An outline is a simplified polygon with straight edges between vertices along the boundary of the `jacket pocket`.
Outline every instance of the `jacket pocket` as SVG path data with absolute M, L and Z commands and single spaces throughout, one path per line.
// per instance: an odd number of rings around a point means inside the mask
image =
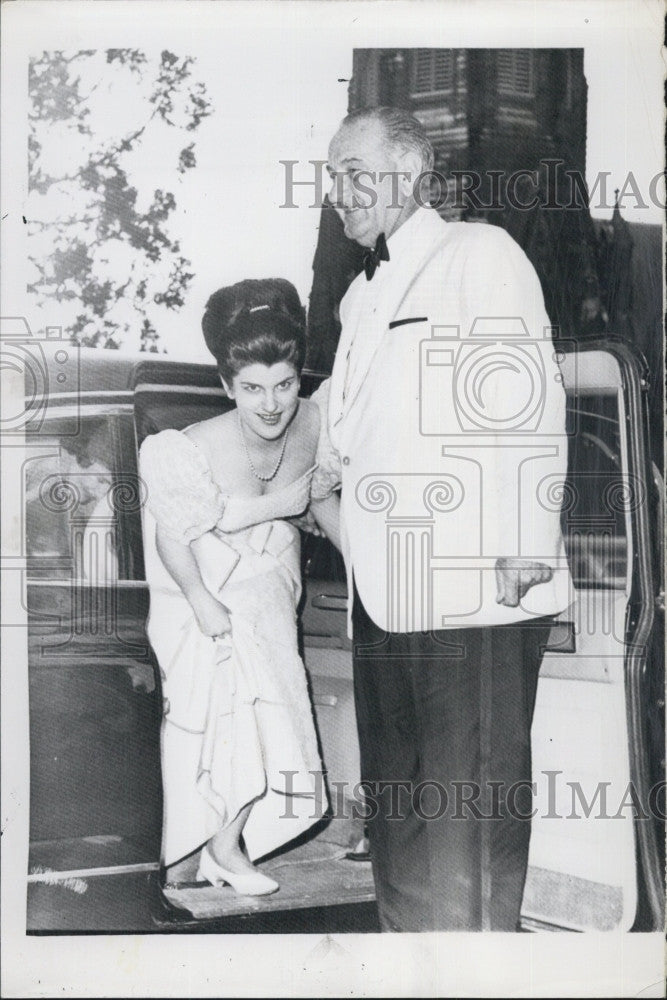
M 409 318 L 405 318 L 394 320 L 389 323 L 389 331 L 404 325 L 428 322 L 428 317 L 411 317 Z

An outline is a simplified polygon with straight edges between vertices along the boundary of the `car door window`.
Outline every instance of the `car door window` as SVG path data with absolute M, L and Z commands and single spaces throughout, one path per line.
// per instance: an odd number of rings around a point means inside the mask
M 29 579 L 77 579 L 92 582 L 110 583 L 120 578 L 117 523 L 114 507 L 114 489 L 118 475 L 114 428 L 111 418 L 104 416 L 83 417 L 76 436 L 67 433 L 63 421 L 52 419 L 40 437 L 39 456 L 27 458 L 24 467 L 25 515 L 24 532 Z
M 569 564 L 577 589 L 626 589 L 628 562 L 627 518 L 636 504 L 641 501 L 639 484 L 622 472 L 621 451 L 622 445 L 617 396 L 613 393 L 588 393 L 571 395 L 568 402 L 569 439 L 568 458 L 568 476 L 562 510 L 562 524 Z

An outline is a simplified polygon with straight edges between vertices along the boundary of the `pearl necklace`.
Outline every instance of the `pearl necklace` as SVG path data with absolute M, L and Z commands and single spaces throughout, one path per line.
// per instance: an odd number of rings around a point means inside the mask
M 237 420 L 239 432 L 245 452 L 252 474 L 259 480 L 266 483 L 272 481 L 275 477 L 282 463 L 284 457 L 289 429 L 289 425 L 283 436 L 283 443 L 277 463 L 271 473 L 267 475 L 263 475 L 257 471 L 252 460 L 243 431 L 241 421 L 237 410 Z

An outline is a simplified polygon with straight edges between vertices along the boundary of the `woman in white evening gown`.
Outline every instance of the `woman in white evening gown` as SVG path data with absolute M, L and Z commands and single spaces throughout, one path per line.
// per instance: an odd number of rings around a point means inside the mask
M 335 466 L 317 462 L 321 424 L 318 401 L 298 399 L 299 379 L 305 348 L 303 313 L 295 289 L 286 280 L 245 281 L 215 293 L 209 300 L 202 324 L 207 345 L 214 355 L 224 387 L 237 408 L 182 430 L 165 430 L 146 439 L 141 448 L 141 473 L 149 493 L 145 512 L 146 568 L 151 598 L 148 635 L 160 665 L 165 702 L 162 741 L 164 808 L 162 863 L 168 868 L 202 847 L 197 880 L 230 885 L 241 894 L 259 895 L 275 891 L 279 886 L 251 863 L 304 832 L 322 816 L 320 761 L 304 667 L 298 653 L 296 609 L 300 594 L 299 530 L 287 519 L 303 514 L 309 504 L 318 521 L 336 541 L 337 507 Z

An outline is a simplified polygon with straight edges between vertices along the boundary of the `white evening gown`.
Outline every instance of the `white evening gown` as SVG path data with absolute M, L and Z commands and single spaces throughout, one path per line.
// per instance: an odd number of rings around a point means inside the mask
M 224 495 L 212 478 L 205 455 L 182 431 L 166 430 L 145 439 L 141 449 L 141 474 L 149 494 L 144 512 L 146 574 L 150 589 L 150 611 L 147 632 L 161 669 L 164 703 L 161 750 L 164 799 L 162 861 L 168 866 L 194 851 L 234 818 L 243 806 L 254 801 L 243 835 L 250 859 L 258 859 L 303 833 L 321 817 L 327 806 L 321 764 L 303 662 L 298 654 L 296 610 L 301 591 L 298 529 L 281 519 L 304 512 L 308 502 L 314 468 L 289 485 L 255 499 Z M 206 586 L 230 609 L 232 624 L 231 648 L 200 633 L 190 605 L 163 565 L 155 546 L 156 520 L 167 535 L 186 544 L 204 535 L 200 566 Z

